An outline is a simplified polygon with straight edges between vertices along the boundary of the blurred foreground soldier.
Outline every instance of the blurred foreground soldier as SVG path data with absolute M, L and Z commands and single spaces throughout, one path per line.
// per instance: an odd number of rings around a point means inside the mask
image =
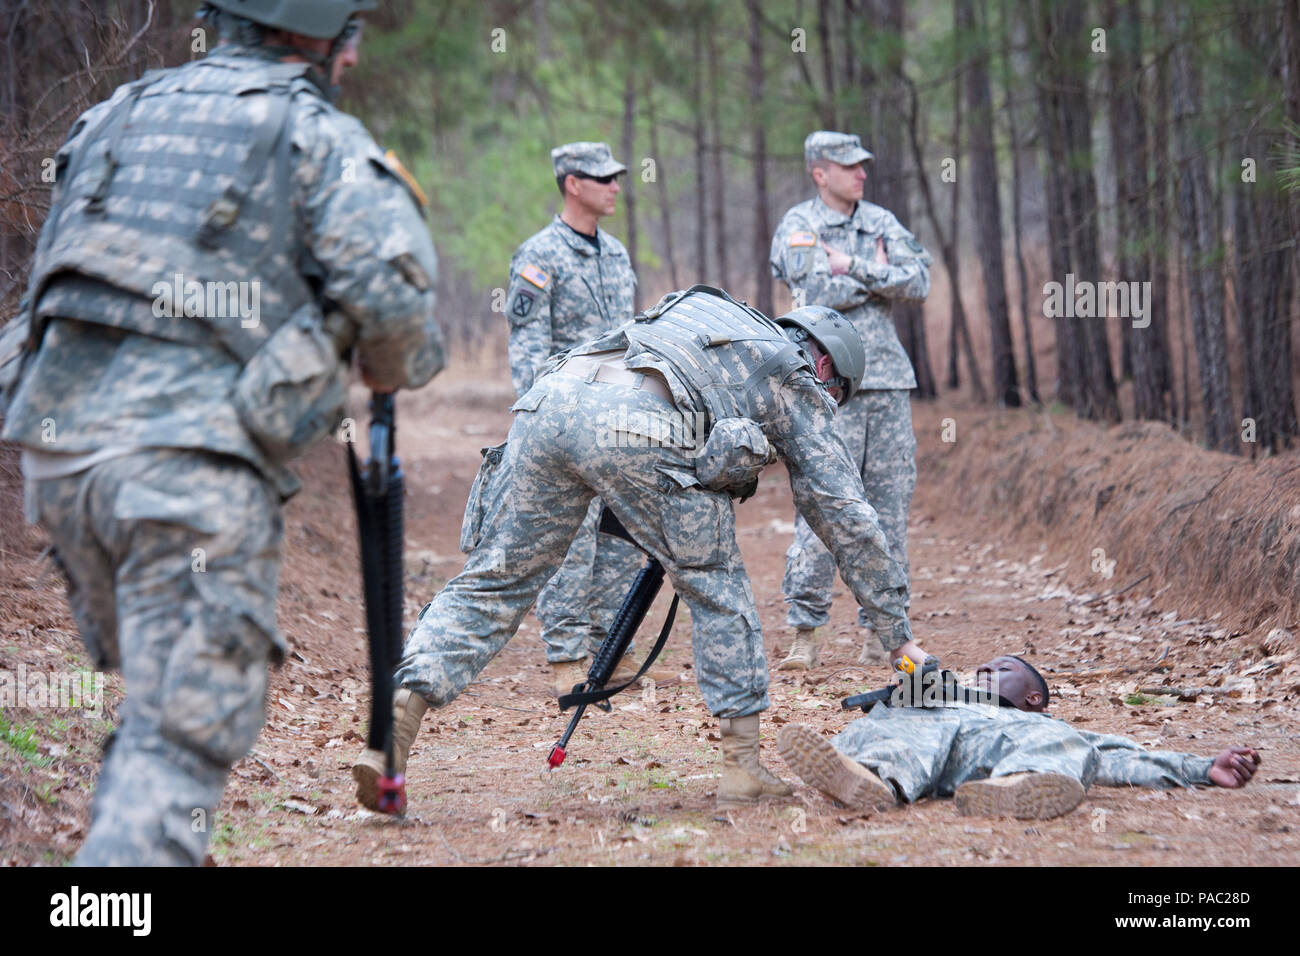
M 630 324 L 556 357 L 512 409 L 517 413 L 506 444 L 488 450 L 467 504 L 462 544 L 472 549 L 465 568 L 426 606 L 406 643 L 396 677 L 394 749 L 402 771 L 425 709 L 450 703 L 509 641 L 529 607 L 561 561 L 593 495 L 598 495 L 643 549 L 661 562 L 675 590 L 690 609 L 695 672 L 705 704 L 721 721 L 724 770 L 717 800 L 721 806 L 749 805 L 765 795 L 787 796 L 791 790 L 759 764 L 759 712 L 769 707 L 766 658 L 753 595 L 736 543 L 732 498 L 752 495 L 762 466 L 781 458 L 787 466 L 796 505 L 830 547 L 845 580 L 882 638 L 922 660 L 903 607 L 904 577 L 863 494 L 859 476 L 833 426 L 835 403 L 851 398 L 863 371 L 861 340 L 842 316 L 822 307 L 797 310 L 774 321 L 711 288 L 698 286 L 666 297 Z M 366 750 L 354 768 L 360 803 L 373 809 L 383 755 Z
M 506 308 L 510 325 L 509 354 L 513 384 L 519 398 L 532 387 L 536 373 L 551 356 L 632 320 L 636 279 L 623 244 L 598 226 L 599 219 L 614 214 L 625 166 L 614 160 L 606 143 L 576 142 L 552 150 L 553 169 L 564 207 L 551 223 L 521 245 L 512 258 Z M 612 625 L 625 585 L 640 566 L 639 554 L 625 541 L 596 532 L 601 503 L 595 499 L 557 574 L 539 596 L 536 609 L 548 660 L 554 665 L 556 694 L 566 693 L 585 678 L 587 653 L 595 654 Z M 634 676 L 626 657 L 615 677 Z
M 793 207 L 785 214 L 773 238 L 770 260 L 774 276 L 788 284 L 796 305 L 820 305 L 838 310 L 850 320 L 862 338 L 868 359 L 861 389 L 837 418 L 836 425 L 863 480 L 867 499 L 875 509 L 893 555 L 907 574 L 906 527 L 916 478 L 915 447 L 908 391 L 916 386 L 912 365 L 898 338 L 891 316 L 891 300 L 922 299 L 929 293 L 931 257 L 889 211 L 862 200 L 866 163 L 873 158 L 856 135 L 818 130 L 805 139 L 805 159 L 819 196 Z M 805 519 L 797 515 L 794 540 L 788 552 L 783 589 L 789 608 L 786 623 L 796 630 L 792 650 L 779 669 L 803 669 L 816 664 L 819 640 L 816 629 L 828 623 L 835 572 L 834 561 Z M 874 649 L 867 638 L 860 662 L 868 662 Z M 860 624 L 869 625 L 864 614 L 859 613 Z
M 983 816 L 1009 815 L 1022 819 L 1047 819 L 1073 811 L 1091 785 L 1167 788 L 1203 785 L 1238 788 L 1249 782 L 1261 760 L 1252 748 L 1233 747 L 1213 758 L 1148 749 L 1126 738 L 1077 730 L 1045 713 L 1051 695 L 1044 679 L 1030 664 L 1015 656 L 1000 656 L 978 668 L 976 684 L 994 704 L 949 703 L 932 707 L 876 707 L 829 741 L 807 725 L 787 725 L 777 740 L 783 759 L 809 784 L 852 808 L 883 809 L 929 796 L 954 797 L 959 814 Z
M 29 345 L 19 386 L 8 409 L 4 437 L 22 444 L 29 516 L 45 525 L 67 577 L 72 611 L 95 667 L 121 667 L 128 690 L 99 781 L 89 834 L 76 862 L 89 865 L 200 864 L 230 766 L 249 751 L 263 723 L 267 665 L 285 650 L 274 621 L 284 499 L 298 489 L 285 463 L 340 423 L 352 349 L 368 386 L 383 390 L 422 385 L 444 366 L 443 339 L 433 317 L 436 258 L 414 194 L 359 122 L 332 107 L 330 90 L 357 59 L 358 11 L 374 8 L 372 0 L 323 0 L 309 4 L 267 0 L 212 0 L 203 12 L 222 40 L 211 56 L 125 85 L 78 120 L 58 157 L 58 184 L 37 251 L 28 294 Z

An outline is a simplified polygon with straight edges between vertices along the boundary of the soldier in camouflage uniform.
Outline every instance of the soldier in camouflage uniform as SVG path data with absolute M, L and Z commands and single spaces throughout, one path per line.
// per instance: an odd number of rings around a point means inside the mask
M 1045 713 L 1050 697 L 1046 682 L 1030 664 L 1014 656 L 1001 656 L 979 667 L 976 686 L 1001 704 L 955 703 L 931 707 L 877 706 L 830 741 L 803 724 L 783 727 L 778 744 L 783 758 L 806 782 L 851 807 L 883 809 L 929 796 L 954 797 L 962 815 L 1010 815 L 1024 819 L 1056 817 L 1076 808 L 1090 785 L 1166 788 L 1211 785 L 1237 789 L 1249 782 L 1261 760 L 1252 748 L 1231 748 L 1214 758 L 1146 749 L 1126 738 L 1075 729 Z
M 625 166 L 615 161 L 606 143 L 576 142 L 552 150 L 553 171 L 565 205 L 551 223 L 520 245 L 511 262 L 506 314 L 510 324 L 509 351 L 512 379 L 518 398 L 532 387 L 536 371 L 553 355 L 632 319 L 636 279 L 623 244 L 596 224 L 601 217 L 613 215 Z M 613 622 L 621 597 L 640 564 L 636 550 L 620 539 L 596 533 L 601 503 L 592 500 L 587 516 L 557 573 L 538 598 L 537 611 L 548 661 L 556 668 L 555 693 L 565 693 L 585 676 L 584 656 L 595 653 Z
M 634 322 L 555 358 L 513 408 L 516 416 L 506 444 L 487 450 L 467 506 L 462 545 L 472 548 L 465 569 L 428 604 L 407 641 L 397 673 L 394 748 L 401 773 L 427 706 L 442 707 L 454 699 L 510 640 L 541 588 L 558 566 L 594 495 L 598 495 L 639 545 L 661 562 L 674 589 L 690 609 L 695 672 L 705 704 L 721 721 L 724 772 L 718 796 L 720 806 L 739 805 L 791 791 L 758 764 L 758 713 L 768 707 L 766 659 L 753 594 L 737 548 L 732 495 L 751 495 L 760 469 L 778 457 L 785 460 L 796 505 L 830 547 L 841 573 L 888 646 L 911 646 L 911 631 L 902 602 L 906 581 L 863 494 L 859 472 L 833 427 L 835 403 L 852 396 L 864 365 L 860 336 L 833 310 L 810 307 L 773 321 L 713 289 L 699 286 L 664 298 Z M 360 802 L 374 809 L 384 755 L 367 750 L 354 767 Z
M 861 199 L 866 176 L 864 164 L 873 158 L 855 135 L 820 130 L 807 136 L 804 155 L 819 196 L 793 207 L 781 220 L 773 239 L 770 258 L 773 275 L 787 283 L 797 305 L 824 305 L 842 312 L 860 332 L 867 352 L 867 372 L 860 392 L 838 417 L 836 425 L 860 471 L 867 497 L 876 510 L 896 560 L 907 570 L 906 528 L 916 476 L 914 444 L 908 391 L 917 385 L 911 364 L 897 337 L 891 315 L 892 300 L 922 299 L 928 294 L 931 257 L 889 211 Z M 816 664 L 818 645 L 816 629 L 828 622 L 835 568 L 829 553 L 802 518 L 796 517 L 795 537 L 788 553 L 783 589 L 789 608 L 786 623 L 796 631 L 792 650 L 779 669 L 802 669 Z M 864 643 L 862 663 L 870 659 L 870 640 Z
M 444 366 L 443 339 L 433 316 L 436 257 L 412 188 L 357 121 L 331 106 L 333 86 L 357 57 L 358 11 L 374 8 L 373 0 L 327 0 L 290 9 L 276 0 L 214 0 L 203 11 L 222 41 L 209 57 L 129 83 L 78 119 L 60 155 L 52 208 L 40 238 L 23 317 L 28 333 L 23 372 L 7 409 L 4 437 L 22 445 L 29 517 L 44 524 L 66 576 L 73 614 L 95 667 L 121 667 L 128 689 L 94 797 L 91 828 L 76 862 L 87 865 L 199 865 L 230 767 L 249 751 L 263 723 L 268 664 L 286 650 L 274 620 L 284 500 L 298 488 L 287 460 L 342 420 L 351 349 L 368 386 L 385 390 L 423 385 Z

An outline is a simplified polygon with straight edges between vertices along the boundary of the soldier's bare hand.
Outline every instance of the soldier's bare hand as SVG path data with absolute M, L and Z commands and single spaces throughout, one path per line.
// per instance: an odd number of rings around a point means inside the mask
M 1210 780 L 1218 786 L 1231 789 L 1243 787 L 1250 781 L 1261 761 L 1260 755 L 1250 747 L 1232 747 L 1217 756 L 1209 772 Z
M 852 262 L 852 257 L 848 254 L 823 242 L 822 246 L 828 257 L 832 276 L 847 274 Z
M 883 237 L 878 237 L 877 241 L 875 259 L 875 264 L 889 266 L 889 261 L 888 256 L 886 251 Z

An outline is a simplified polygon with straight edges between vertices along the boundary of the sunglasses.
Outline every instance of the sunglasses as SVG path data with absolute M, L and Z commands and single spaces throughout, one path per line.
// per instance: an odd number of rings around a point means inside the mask
M 581 179 L 594 181 L 603 185 L 608 185 L 615 181 L 619 174 L 617 173 L 604 176 L 595 176 L 579 173 L 575 173 L 574 175 Z

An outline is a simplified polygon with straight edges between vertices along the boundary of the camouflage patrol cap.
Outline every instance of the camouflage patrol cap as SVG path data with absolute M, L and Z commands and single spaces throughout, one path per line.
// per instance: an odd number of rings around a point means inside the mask
M 312 38 L 329 39 L 339 36 L 351 15 L 376 9 L 378 0 L 207 0 L 208 5 L 273 29 L 283 30 Z
M 557 147 L 551 151 L 554 173 L 557 178 L 569 174 L 578 174 L 596 177 L 602 177 L 626 172 L 627 167 L 613 159 L 609 146 L 602 142 L 574 142 Z
M 819 160 L 829 160 L 838 164 L 849 166 L 865 161 L 870 161 L 874 158 L 872 153 L 863 148 L 858 135 L 832 131 L 814 131 L 806 137 L 804 147 L 806 164 Z

